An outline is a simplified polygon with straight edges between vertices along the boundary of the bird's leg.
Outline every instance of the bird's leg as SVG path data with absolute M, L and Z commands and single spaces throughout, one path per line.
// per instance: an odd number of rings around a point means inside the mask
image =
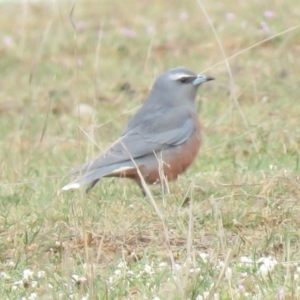
M 139 176 L 136 176 L 131 178 L 132 179 L 137 183 L 140 188 L 143 195 L 145 198 L 147 195 L 147 194 L 144 188 L 140 178 Z

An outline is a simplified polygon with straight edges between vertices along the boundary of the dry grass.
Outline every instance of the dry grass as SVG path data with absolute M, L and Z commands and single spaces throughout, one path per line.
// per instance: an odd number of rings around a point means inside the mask
M 296 2 L 278 1 L 268 5 L 260 1 L 242 2 L 237 5 L 232 2 L 133 1 L 102 1 L 86 0 L 73 3 L 56 1 L 42 3 L 16 2 L 1 4 L 0 37 L 0 137 L 0 291 L 1 299 L 90 299 L 300 299 L 299 206 L 299 148 L 300 136 L 298 99 L 300 90 L 299 71 L 300 10 Z M 150 187 L 152 201 L 143 198 L 138 188 L 131 181 L 107 179 L 103 181 L 87 196 L 79 192 L 57 192 L 67 179 L 63 177 L 71 168 L 79 165 L 105 149 L 121 132 L 126 122 L 146 97 L 154 78 L 162 71 L 178 65 L 184 65 L 198 72 L 202 71 L 217 78 L 215 82 L 201 88 L 198 101 L 203 127 L 203 145 L 201 153 L 192 168 L 175 183 L 170 183 L 171 195 L 163 195 L 158 187 Z M 87 105 L 79 116 L 76 107 L 83 104 Z

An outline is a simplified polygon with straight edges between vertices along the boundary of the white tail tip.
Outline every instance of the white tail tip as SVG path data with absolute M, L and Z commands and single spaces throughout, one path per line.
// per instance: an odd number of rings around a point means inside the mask
M 72 183 L 68 184 L 66 186 L 62 187 L 63 192 L 64 191 L 72 189 L 79 189 L 81 185 L 78 183 Z

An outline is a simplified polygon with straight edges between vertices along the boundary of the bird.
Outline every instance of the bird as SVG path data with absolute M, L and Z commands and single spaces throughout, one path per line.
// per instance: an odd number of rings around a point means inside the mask
M 213 77 L 197 74 L 185 67 L 177 67 L 164 72 L 156 78 L 148 96 L 140 108 L 129 121 L 122 135 L 103 153 L 89 162 L 71 172 L 75 179 L 64 186 L 62 190 L 78 189 L 87 184 L 86 194 L 104 177 L 123 177 L 133 179 L 138 185 L 146 196 L 142 177 L 147 184 L 163 183 L 164 179 L 168 181 L 176 180 L 194 161 L 199 151 L 201 144 L 201 127 L 195 101 L 198 89 L 202 83 L 214 80 Z

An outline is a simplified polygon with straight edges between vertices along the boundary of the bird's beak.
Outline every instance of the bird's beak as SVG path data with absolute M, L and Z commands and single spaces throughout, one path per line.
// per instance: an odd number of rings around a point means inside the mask
M 200 74 L 199 73 L 195 79 L 194 78 L 193 85 L 199 85 L 203 83 L 204 82 L 210 81 L 215 79 L 215 78 Z

